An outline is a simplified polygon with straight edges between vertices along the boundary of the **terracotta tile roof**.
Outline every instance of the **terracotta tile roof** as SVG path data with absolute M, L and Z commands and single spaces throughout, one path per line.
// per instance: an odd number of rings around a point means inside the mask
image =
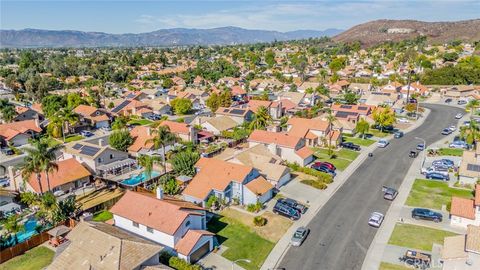
M 284 133 L 271 132 L 267 131 L 259 130 L 254 130 L 248 139 L 248 141 L 263 143 L 272 144 L 278 144 L 278 145 L 290 148 L 295 148 L 301 139 L 301 137 L 291 135 Z
M 26 112 L 30 109 L 29 108 L 21 106 L 16 106 L 15 109 L 16 113 L 19 114 Z
M 307 147 L 302 147 L 302 148 L 294 152 L 303 159 L 305 159 L 309 157 L 315 153 L 310 149 Z
M 270 191 L 273 187 L 273 185 L 268 182 L 263 176 L 258 176 L 258 177 L 251 181 L 246 184 L 245 186 L 251 191 L 255 194 L 260 196 Z
M 468 258 L 468 255 L 466 251 L 465 253 L 465 235 L 458 235 L 456 236 L 444 237 L 444 242 L 441 254 L 442 255 L 442 259 L 446 260 L 459 259 L 464 259 Z
M 86 177 L 91 176 L 91 173 L 82 165 L 74 158 L 69 159 L 56 162 L 59 170 L 54 170 L 49 173 L 49 178 L 50 186 L 52 189 L 61 185 L 75 181 Z M 40 188 L 38 184 L 37 177 L 35 174 L 32 174 L 28 181 L 29 185 L 38 193 L 40 192 Z M 45 172 L 41 172 L 41 182 L 43 191 L 47 191 L 47 182 Z
M 246 91 L 239 86 L 237 85 L 235 86 L 233 86 L 231 90 L 232 91 L 232 95 L 242 95 L 246 94 Z
M 221 160 L 210 158 L 202 158 L 194 165 L 200 170 L 193 178 L 190 183 L 183 192 L 183 194 L 204 200 L 212 190 L 224 191 L 231 182 L 243 183 L 243 182 L 253 169 L 252 167 L 228 162 Z
M 194 247 L 201 238 L 203 236 L 213 236 L 214 234 L 210 232 L 203 230 L 189 230 L 180 240 L 175 247 L 178 253 L 185 255 L 189 255 Z
M 296 108 L 297 104 L 288 99 L 279 99 L 281 100 L 274 101 L 272 104 L 272 106 L 277 106 L 279 102 L 280 103 L 281 103 L 282 108 L 286 110 L 287 111 L 291 110 L 295 108 Z
M 172 235 L 178 230 L 187 217 L 191 214 L 196 214 L 192 211 L 186 210 L 177 205 L 140 193 L 131 191 L 127 191 L 123 197 L 109 210 L 114 214 L 165 233 Z
M 83 116 L 90 116 L 95 113 L 98 109 L 96 107 L 80 104 L 82 105 L 78 105 L 74 110 L 74 112 Z
M 467 228 L 466 241 L 466 245 L 465 247 L 467 251 L 475 252 L 476 253 L 480 253 L 480 226 L 468 225 Z
M 171 132 L 173 133 L 186 134 L 188 135 L 190 132 L 190 127 L 188 124 L 175 122 L 174 121 L 164 120 L 166 121 L 162 121 L 160 125 L 163 126 L 168 126 Z
M 36 120 L 26 120 L 22 121 L 14 122 L 10 123 L 0 124 L 0 136 L 4 137 L 7 141 L 11 139 L 19 134 L 21 134 L 25 133 L 29 131 L 33 131 L 38 133 L 42 131 L 43 130 L 39 127 L 38 127 L 35 121 Z
M 138 152 L 142 149 L 150 149 L 153 147 L 153 143 L 147 143 L 148 140 L 153 138 L 155 136 L 151 133 L 153 129 L 149 127 L 145 126 L 135 126 L 130 132 L 130 134 L 134 141 L 132 145 L 128 147 L 128 151 L 131 152 Z M 150 133 L 149 135 L 149 131 L 150 129 Z
M 43 114 L 42 105 L 39 103 L 36 103 L 32 104 L 30 108 L 35 111 L 41 114 Z
M 475 187 L 475 204 L 476 206 L 480 206 L 480 184 L 477 184 Z
M 470 199 L 468 199 L 457 197 L 452 197 L 451 207 L 450 214 L 453 215 L 474 220 L 475 218 L 475 214 L 474 201 Z
M 293 117 L 288 120 L 287 125 L 291 126 L 291 127 L 288 132 L 289 135 L 300 137 L 305 137 L 310 130 L 315 130 L 323 132 L 325 132 L 328 130 L 329 126 L 328 122 L 317 118 L 311 119 L 295 117 Z M 318 137 L 317 135 L 315 138 Z
M 257 112 L 258 108 L 262 106 L 268 109 L 272 104 L 272 102 L 271 101 L 257 100 L 250 100 L 247 105 L 250 110 L 254 112 Z

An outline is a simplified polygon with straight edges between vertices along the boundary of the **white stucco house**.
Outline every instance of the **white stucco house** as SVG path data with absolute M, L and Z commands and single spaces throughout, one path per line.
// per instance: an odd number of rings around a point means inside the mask
M 468 225 L 480 226 L 480 185 L 477 184 L 475 190 L 475 199 L 468 199 L 457 197 L 452 197 L 451 208 L 450 212 L 451 218 L 451 222 L 450 220 L 451 225 L 459 226 L 462 227 L 467 228 Z

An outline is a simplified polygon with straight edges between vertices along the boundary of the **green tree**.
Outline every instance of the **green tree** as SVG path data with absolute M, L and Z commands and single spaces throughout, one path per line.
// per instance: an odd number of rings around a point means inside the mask
M 265 64 L 266 62 L 269 68 L 273 67 L 276 62 L 275 61 L 275 55 L 273 51 L 271 50 L 269 50 L 265 52 Z
M 268 110 L 265 106 L 260 106 L 257 110 L 251 123 L 250 124 L 250 128 L 253 130 L 258 129 L 265 130 L 268 125 L 271 121 L 271 117 Z
M 466 106 L 466 108 L 470 110 L 471 116 L 472 117 L 476 111 L 477 109 L 480 105 L 480 101 L 476 99 L 471 99 L 473 100 L 470 100 Z
M 362 138 L 365 138 L 365 134 L 369 131 L 369 124 L 365 119 L 361 118 L 357 123 L 355 128 L 356 132 L 360 133 Z
M 357 102 L 359 98 L 359 96 L 351 91 L 347 91 L 343 96 L 344 101 L 348 104 L 357 104 Z
M 54 211 L 53 222 L 56 223 L 66 220 L 66 219 L 74 217 L 75 214 L 80 210 L 80 206 L 76 201 L 74 196 L 70 196 L 64 200 L 58 201 Z
M 139 165 L 143 167 L 144 171 L 145 174 L 147 179 L 145 180 L 144 184 L 146 187 L 146 182 L 150 180 L 151 179 L 154 163 L 158 162 L 159 159 L 157 157 L 148 155 L 142 155 L 137 158 L 137 160 Z
M 477 144 L 476 142 L 480 139 L 480 129 L 476 121 L 470 121 L 470 124 L 467 126 L 462 126 L 460 129 L 460 136 L 465 140 L 467 144 L 474 145 L 474 146 L 476 150 Z
M 200 156 L 197 151 L 196 153 L 195 151 L 190 151 L 186 150 L 188 151 L 183 151 L 178 153 L 174 155 L 171 161 L 171 162 L 173 169 L 177 175 L 181 175 L 194 176 L 196 172 L 194 165 L 195 165 L 198 160 L 199 160 Z
M 208 106 L 212 112 L 216 112 L 219 107 L 220 107 L 221 103 L 221 101 L 219 95 L 215 93 L 212 93 L 208 99 L 206 101 L 207 108 Z
M 331 143 L 333 135 L 333 124 L 336 120 L 336 118 L 332 113 L 330 110 L 326 118 L 326 119 L 328 123 L 329 130 L 328 135 L 328 153 L 331 157 L 333 154 L 332 143 Z
M 384 128 L 386 127 L 394 124 L 396 120 L 395 112 L 392 110 L 388 106 L 384 108 L 378 107 L 373 111 L 372 115 L 375 122 L 375 124 L 379 126 L 381 131 L 383 132 Z
M 164 173 L 166 173 L 166 158 L 165 147 L 175 142 L 176 138 L 174 134 L 170 132 L 170 128 L 169 127 L 164 125 L 163 127 L 162 125 L 152 131 L 153 136 L 154 137 L 146 141 L 146 144 L 151 143 L 153 144 L 153 149 L 157 150 L 161 148 L 162 149 L 162 153 Z
M 17 242 L 18 244 L 18 239 L 17 234 L 20 232 L 25 230 L 24 226 L 20 223 L 20 219 L 18 215 L 14 214 L 7 218 L 7 219 L 3 226 L 9 233 L 13 234 L 13 236 L 16 244 Z
M 5 99 L 0 99 L 0 112 L 2 117 L 6 122 L 10 122 L 15 118 L 16 114 L 15 107 Z
M 127 151 L 128 147 L 132 145 L 133 143 L 133 138 L 132 138 L 128 129 L 122 129 L 118 130 L 114 130 L 110 136 L 109 139 L 109 144 L 114 148 L 120 151 Z
M 190 99 L 182 98 L 177 98 L 173 100 L 172 100 L 170 105 L 171 105 L 176 115 L 184 115 L 191 111 L 193 105 Z
M 128 121 L 129 121 L 127 117 L 122 116 L 117 116 L 112 124 L 112 129 L 114 130 L 118 130 L 125 129 L 127 126 Z

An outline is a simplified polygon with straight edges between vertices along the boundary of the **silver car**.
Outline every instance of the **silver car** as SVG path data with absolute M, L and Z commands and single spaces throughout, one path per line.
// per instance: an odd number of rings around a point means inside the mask
M 385 216 L 381 213 L 377 212 L 373 212 L 370 217 L 368 224 L 373 227 L 379 228 L 383 221 L 384 217 Z
M 293 236 L 292 235 L 291 244 L 293 246 L 301 246 L 304 241 L 308 235 L 310 231 L 310 229 L 303 227 L 299 227 L 295 232 Z

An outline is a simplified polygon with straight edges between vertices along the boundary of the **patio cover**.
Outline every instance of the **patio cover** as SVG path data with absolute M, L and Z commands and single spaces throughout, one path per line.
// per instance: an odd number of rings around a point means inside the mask
M 56 237 L 65 235 L 66 233 L 70 232 L 70 228 L 69 228 L 64 225 L 60 225 L 52 229 L 47 232 L 50 236 Z
M 136 160 L 129 158 L 126 159 L 117 161 L 107 164 L 99 166 L 98 169 L 99 170 L 105 171 L 123 167 L 131 165 L 136 164 Z

